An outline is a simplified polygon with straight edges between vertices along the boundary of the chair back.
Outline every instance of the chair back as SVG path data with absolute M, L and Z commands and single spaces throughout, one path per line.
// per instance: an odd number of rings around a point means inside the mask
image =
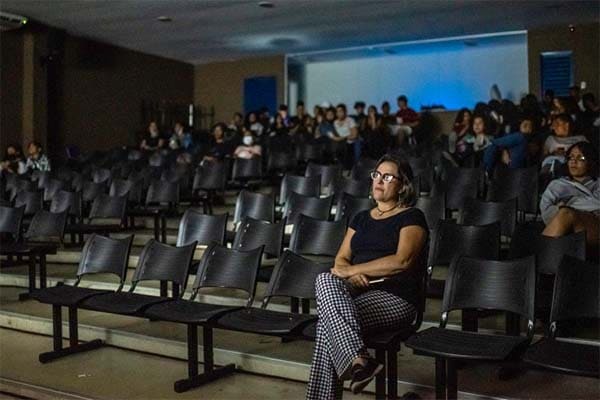
M 177 239 L 177 246 L 183 246 L 196 241 L 200 245 L 208 245 L 213 242 L 223 245 L 225 243 L 226 227 L 228 215 L 227 213 L 220 215 L 207 215 L 193 209 L 187 209 L 184 214 L 180 222 Z
M 193 285 L 194 290 L 193 299 L 200 288 L 209 287 L 216 287 L 236 289 L 242 290 L 248 293 L 247 306 L 252 304 L 255 292 L 258 273 L 262 257 L 263 249 L 263 245 L 255 249 L 242 251 L 228 248 L 214 243 L 207 248 L 204 253 L 199 265 L 195 281 Z
M 441 326 L 446 327 L 448 312 L 455 310 L 473 309 L 494 310 L 510 312 L 520 315 L 528 321 L 528 335 L 533 336 L 534 307 L 536 275 L 534 257 L 530 256 L 525 258 L 505 261 L 488 260 L 463 256 L 456 256 L 452 262 L 446 280 L 444 294 L 441 307 L 442 317 Z
M 269 256 L 277 258 L 281 255 L 283 247 L 283 242 L 286 219 L 285 218 L 277 223 L 272 223 L 265 221 L 257 220 L 249 217 L 245 217 L 238 228 L 235 237 L 232 248 L 239 250 L 254 249 L 264 245 L 264 253 Z
M 275 267 L 271 276 L 262 304 L 262 308 L 266 308 L 271 298 L 278 296 L 307 299 L 315 299 L 315 280 L 320 273 L 329 272 L 331 266 L 327 264 L 320 264 L 303 257 L 289 250 L 285 250 Z
M 551 335 L 556 337 L 557 327 L 557 323 L 582 319 L 589 319 L 600 320 L 600 289 L 599 287 L 600 277 L 598 265 L 590 262 L 586 262 L 566 254 L 562 259 L 557 272 L 554 287 L 550 320 L 551 322 Z
M 288 224 L 296 224 L 298 218 L 300 214 L 303 214 L 310 217 L 323 220 L 328 220 L 329 218 L 333 197 L 333 196 L 323 198 L 306 196 L 295 193 L 291 193 L 284 207 L 283 216 L 287 218 Z
M 261 193 L 253 192 L 246 190 L 242 190 L 237 197 L 233 222 L 238 223 L 246 217 L 250 217 L 254 219 L 266 221 L 270 222 L 274 222 L 275 216 L 275 205 L 273 196 Z
M 290 250 L 301 255 L 315 255 L 335 257 L 345 237 L 347 226 L 347 220 L 331 221 L 317 219 L 301 214 L 300 214 L 291 236 L 290 243 Z
M 92 234 L 86 241 L 83 248 L 77 274 L 79 279 L 85 275 L 90 274 L 105 273 L 117 275 L 122 286 L 126 278 L 130 252 L 133 241 L 133 235 L 118 239 L 110 238 L 96 234 Z
M 197 244 L 194 242 L 188 245 L 179 247 L 168 245 L 152 239 L 147 242 L 142 251 L 133 277 L 130 292 L 133 292 L 140 281 L 153 280 L 172 282 L 181 286 L 181 294 L 184 293 L 192 260 Z

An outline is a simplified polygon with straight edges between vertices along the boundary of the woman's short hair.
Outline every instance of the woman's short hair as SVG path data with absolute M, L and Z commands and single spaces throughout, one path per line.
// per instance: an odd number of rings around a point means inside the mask
M 580 141 L 570 146 L 566 153 L 567 160 L 569 158 L 571 153 L 574 148 L 578 148 L 585 158 L 588 166 L 588 174 L 594 179 L 598 178 L 599 174 L 599 159 L 598 152 L 592 144 L 588 142 L 584 141 Z
M 389 162 L 394 163 L 397 167 L 401 182 L 403 187 L 399 193 L 398 202 L 405 206 L 413 206 L 416 202 L 416 193 L 413 184 L 413 171 L 408 161 L 397 155 L 388 153 L 382 156 L 377 162 L 375 168 L 376 170 L 383 162 Z

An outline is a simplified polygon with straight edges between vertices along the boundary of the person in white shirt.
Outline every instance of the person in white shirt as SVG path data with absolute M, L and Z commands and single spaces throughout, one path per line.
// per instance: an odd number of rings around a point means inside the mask
M 236 148 L 234 152 L 234 157 L 236 158 L 249 159 L 259 157 L 262 155 L 262 146 L 254 144 L 254 138 L 252 133 L 253 132 L 245 128 L 242 140 L 244 142 Z
M 361 143 L 359 138 L 357 125 L 353 118 L 349 117 L 347 114 L 347 109 L 345 104 L 341 103 L 336 106 L 336 120 L 334 121 L 335 135 L 332 135 L 331 139 L 337 142 L 346 141 L 348 147 L 347 152 L 353 155 L 350 161 L 348 158 L 347 161 L 356 162 L 360 158 L 361 150 Z

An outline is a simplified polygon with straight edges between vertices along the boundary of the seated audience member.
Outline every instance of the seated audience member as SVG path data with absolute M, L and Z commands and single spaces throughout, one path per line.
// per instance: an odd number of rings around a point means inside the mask
M 305 110 L 305 106 L 303 101 L 298 101 L 296 107 L 296 115 L 290 119 L 291 123 L 291 125 L 297 127 L 302 125 L 307 114 Z
M 568 110 L 567 101 L 565 98 L 559 97 L 554 97 L 552 101 L 552 105 L 549 113 L 550 119 L 553 123 L 554 118 L 562 114 L 569 114 Z
M 501 159 L 503 163 L 510 168 L 522 168 L 526 166 L 527 162 L 527 151 L 528 139 L 533 131 L 533 122 L 532 118 L 524 118 L 520 124 L 519 131 L 498 138 L 492 139 L 491 144 L 484 151 L 483 161 L 487 172 L 491 174 L 496 164 L 498 153 L 502 155 Z
M 284 104 L 281 104 L 278 109 L 277 115 L 281 116 L 283 123 L 286 128 L 289 128 L 291 124 L 291 119 L 288 112 L 288 106 Z
M 317 120 L 318 126 L 317 124 L 317 129 L 320 135 L 329 139 L 336 137 L 337 133 L 336 134 L 334 124 L 336 113 L 335 108 L 330 107 L 325 110 L 324 115 L 320 116 Z
M 474 139 L 471 129 L 472 112 L 467 108 L 463 108 L 457 113 L 453 127 L 453 129 L 448 136 L 448 153 L 452 155 L 452 158 L 458 166 L 461 164 L 463 160 L 472 154 L 472 147 Z M 446 158 L 450 158 L 447 154 L 443 154 Z
M 208 154 L 204 156 L 203 161 L 223 161 L 226 156 L 230 155 L 231 151 L 230 146 L 226 143 L 224 138 L 225 132 L 227 128 L 224 123 L 219 123 L 213 126 L 212 133 L 212 140 L 209 149 Z
M 580 115 L 580 123 L 581 131 L 596 148 L 598 148 L 600 144 L 600 107 L 597 103 L 595 97 L 592 93 L 585 93 L 582 97 L 582 99 L 584 110 Z
M 177 121 L 174 126 L 174 131 L 169 141 L 169 147 L 173 150 L 177 150 L 179 149 L 188 151 L 192 149 L 193 145 L 193 139 L 191 134 L 185 132 L 183 123 Z
M 22 151 L 18 145 L 14 144 L 10 144 L 6 149 L 4 158 L 0 163 L 0 172 L 3 171 L 16 174 L 22 174 L 26 172 L 25 162 Z
M 361 212 L 351 222 L 335 259 L 334 266 L 330 272 L 318 275 L 315 283 L 318 319 L 315 345 L 306 396 L 307 400 L 338 399 L 342 398 L 343 380 L 351 380 L 350 387 L 353 393 L 359 393 L 384 367 L 369 355 L 364 343 L 365 336 L 378 331 L 397 330 L 410 325 L 415 317 L 421 290 L 421 280 L 426 269 L 428 227 L 423 212 L 413 206 L 416 197 L 412 184 L 412 171 L 406 161 L 387 155 L 379 160 L 371 176 L 373 198 L 377 204 L 375 208 Z
M 231 122 L 228 127 L 228 129 L 233 135 L 233 133 L 237 133 L 241 135 L 243 130 L 244 124 L 244 120 L 243 115 L 239 112 L 235 112 L 233 115 Z
M 364 130 L 367 115 L 365 114 L 365 110 L 366 104 L 362 101 L 357 101 L 354 105 L 355 114 L 352 117 L 355 121 L 357 125 L 359 128 L 359 132 L 363 130 Z
M 554 90 L 550 89 L 547 89 L 544 93 L 542 100 L 541 107 L 543 112 L 547 115 L 549 115 L 552 109 L 554 101 L 553 102 L 555 95 Z
M 377 108 L 373 105 L 369 106 L 367 116 L 364 123 L 364 127 L 361 132 L 364 141 L 363 144 L 362 154 L 371 159 L 378 159 L 384 155 L 389 149 L 391 145 L 391 138 L 388 127 L 383 124 L 382 120 L 377 113 Z
M 271 152 L 282 152 L 289 153 L 293 152 L 294 142 L 294 138 L 296 138 L 297 131 L 295 130 L 296 133 L 292 136 L 290 131 L 284 124 L 282 115 L 277 114 L 273 125 L 270 132 L 268 140 L 268 150 Z
M 250 112 L 247 116 L 246 124 L 246 128 L 253 132 L 256 138 L 257 137 L 261 137 L 263 133 L 264 129 L 263 125 L 259 122 L 257 114 L 254 112 Z
M 237 146 L 233 154 L 235 158 L 248 159 L 260 157 L 262 153 L 262 147 L 254 143 L 254 138 L 252 132 L 249 130 L 244 130 L 243 134 L 242 143 L 241 145 Z
M 381 106 L 381 117 L 383 121 L 384 124 L 389 125 L 394 125 L 396 124 L 396 120 L 395 116 L 391 114 L 391 112 L 390 105 L 388 101 L 384 101 Z
M 50 162 L 48 158 L 43 152 L 42 146 L 38 141 L 33 141 L 28 144 L 27 150 L 28 152 L 28 157 L 26 162 L 25 169 L 28 171 L 50 171 L 51 167 Z
M 164 147 L 165 142 L 164 138 L 162 138 L 160 133 L 156 121 L 149 122 L 148 131 L 146 135 L 143 139 L 140 145 L 140 149 L 146 151 L 154 151 L 160 149 Z
M 396 114 L 396 123 L 398 126 L 398 144 L 402 145 L 407 137 L 410 145 L 416 145 L 416 139 L 413 135 L 415 129 L 419 123 L 419 116 L 417 112 L 408 106 L 408 98 L 404 95 L 400 95 L 397 99 L 398 110 Z
M 360 157 L 361 151 L 361 144 L 356 123 L 353 118 L 349 117 L 347 114 L 346 104 L 341 103 L 336 106 L 336 118 L 334 122 L 335 132 L 337 133 L 337 137 L 331 139 L 337 142 L 345 140 L 348 148 L 345 154 L 350 154 L 353 156 L 346 160 L 346 166 L 351 167 L 352 163 L 357 161 Z
M 589 142 L 577 142 L 566 151 L 568 175 L 551 181 L 542 195 L 540 203 L 541 216 L 546 225 L 543 234 L 547 236 L 558 237 L 574 232 L 585 231 L 587 244 L 594 251 L 587 254 L 596 260 L 599 242 L 600 216 L 600 185 L 598 177 L 598 151 Z
M 474 115 L 472 125 L 472 130 L 474 137 L 473 145 L 473 149 L 476 153 L 482 151 L 491 144 L 492 137 L 489 133 L 487 122 L 486 118 L 481 115 Z
M 549 136 L 544 143 L 543 154 L 544 158 L 542 162 L 541 171 L 542 175 L 548 175 L 553 176 L 560 175 L 560 169 L 564 166 L 566 150 L 572 145 L 578 142 L 587 140 L 583 135 L 572 135 L 574 122 L 568 114 L 561 114 L 554 117 L 552 125 L 553 135 Z

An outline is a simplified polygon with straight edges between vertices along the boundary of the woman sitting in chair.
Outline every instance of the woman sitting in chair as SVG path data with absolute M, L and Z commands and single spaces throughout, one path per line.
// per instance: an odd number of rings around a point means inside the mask
M 542 218 L 546 224 L 543 234 L 547 236 L 556 237 L 575 232 L 585 231 L 589 251 L 588 258 L 598 259 L 598 249 L 600 222 L 600 183 L 598 177 L 598 152 L 589 142 L 578 142 L 571 146 L 566 153 L 568 176 L 553 180 L 549 184 L 543 194 L 540 203 L 540 209 Z
M 409 326 L 415 320 L 420 296 L 422 278 L 426 268 L 428 229 L 424 215 L 419 209 L 412 207 L 415 201 L 415 193 L 411 183 L 412 173 L 408 162 L 386 154 L 379 160 L 372 174 L 372 195 L 377 204 L 374 209 L 361 212 L 351 222 L 330 273 L 319 274 L 316 281 L 316 294 L 318 317 L 316 343 L 307 391 L 307 399 L 327 399 L 342 398 L 342 380 L 351 379 L 351 390 L 358 394 L 384 367 L 369 356 L 362 338 L 371 331 L 396 330 Z

